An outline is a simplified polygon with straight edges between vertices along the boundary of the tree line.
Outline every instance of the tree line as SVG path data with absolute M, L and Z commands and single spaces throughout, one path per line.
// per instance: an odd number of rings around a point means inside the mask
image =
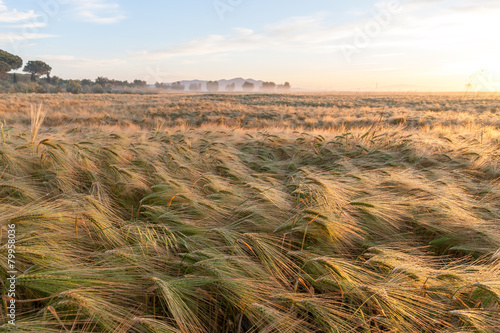
M 67 92 L 74 94 L 85 93 L 105 93 L 128 92 L 133 92 L 133 90 L 145 90 L 149 88 L 146 81 L 136 79 L 132 82 L 109 79 L 105 77 L 99 77 L 94 80 L 87 79 L 79 80 L 66 80 L 56 76 L 51 77 L 52 67 L 43 61 L 39 60 L 32 60 L 28 61 L 22 70 L 27 74 L 8 73 L 22 68 L 23 60 L 18 56 L 0 49 L 0 92 L 52 93 Z
M 278 85 L 273 82 L 263 82 L 263 83 L 258 90 L 266 92 L 283 91 L 289 91 L 291 88 L 290 82 L 286 82 Z M 235 91 L 236 87 L 235 83 L 225 85 L 224 87 L 221 87 L 218 81 L 208 81 L 206 84 L 206 91 L 213 93 L 223 91 L 227 92 L 231 92 Z M 161 83 L 157 82 L 155 85 L 156 88 L 164 90 L 181 91 L 186 91 L 186 86 L 179 81 L 170 84 Z M 242 85 L 242 90 L 245 92 L 252 92 L 256 91 L 255 84 L 247 81 Z M 203 88 L 202 83 L 191 83 L 188 87 L 188 91 L 197 92 L 202 91 Z
M 23 67 L 23 61 L 21 57 L 0 49 L 0 92 L 27 93 L 51 93 L 68 92 L 73 94 L 86 93 L 121 93 L 165 91 L 185 91 L 186 87 L 179 81 L 171 84 L 159 83 L 155 83 L 155 89 L 151 89 L 148 85 L 146 81 L 136 79 L 130 82 L 111 79 L 101 76 L 94 80 L 87 79 L 79 80 L 66 80 L 56 76 L 51 76 L 52 67 L 43 61 L 39 60 L 31 60 L 27 62 L 22 70 L 27 74 L 10 73 L 16 71 Z M 243 84 L 242 88 L 244 92 L 252 92 L 258 90 L 267 92 L 291 90 L 290 84 L 286 82 L 277 86 L 274 82 L 264 82 L 261 86 L 256 88 L 254 84 L 248 81 Z M 231 92 L 235 91 L 236 87 L 235 83 L 229 84 L 221 87 L 218 81 L 208 81 L 206 84 L 206 91 L 213 93 L 221 91 Z M 191 83 L 188 88 L 189 91 L 196 92 L 203 90 L 202 83 Z

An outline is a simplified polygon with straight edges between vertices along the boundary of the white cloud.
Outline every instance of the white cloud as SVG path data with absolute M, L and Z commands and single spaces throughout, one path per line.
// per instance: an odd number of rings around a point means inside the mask
M 496 0 L 461 0 L 463 1 L 458 1 L 450 2 L 454 4 L 453 9 L 460 11 L 467 11 L 468 13 L 475 12 L 481 12 L 487 10 L 496 9 L 500 9 L 500 3 Z
M 14 33 L 10 32 L 12 33 L 0 33 L 0 44 L 1 46 L 1 42 L 5 42 L 5 41 L 13 43 L 17 41 L 26 40 L 42 39 L 44 38 L 57 37 L 56 35 L 37 33 Z
M 192 40 L 175 46 L 171 48 L 159 50 L 142 52 L 137 55 L 139 57 L 145 57 L 151 59 L 158 59 L 177 56 L 196 56 L 203 55 L 226 52 L 242 51 L 254 48 L 258 45 L 262 45 L 262 38 L 249 29 L 235 29 L 234 33 L 227 35 L 210 35 L 202 39 Z
M 9 26 L 10 28 L 27 29 L 33 29 L 42 28 L 47 26 L 47 23 L 45 22 L 25 22 L 25 23 L 14 25 Z
M 357 32 L 364 30 L 369 24 L 380 24 L 380 32 L 369 38 L 367 45 L 357 48 L 358 53 L 370 56 L 376 53 L 388 53 L 401 54 L 423 51 L 433 51 L 438 54 L 446 52 L 445 47 L 454 50 L 446 54 L 454 53 L 463 48 L 464 44 L 473 43 L 476 47 L 481 43 L 491 45 L 500 27 L 497 18 L 500 14 L 500 2 L 496 0 L 401 0 L 397 10 L 392 10 L 387 25 L 382 25 L 374 18 L 378 13 L 391 11 L 390 2 L 384 1 L 377 3 L 360 18 L 347 24 L 337 25 L 329 19 L 329 14 L 324 12 L 309 16 L 293 17 L 255 31 L 249 29 L 237 28 L 227 35 L 212 35 L 178 44 L 168 48 L 141 52 L 136 56 L 157 59 L 175 57 L 184 57 L 256 50 L 272 52 L 289 50 L 295 52 L 309 54 L 341 52 L 341 46 L 354 44 Z M 487 52 L 487 45 L 479 45 L 478 52 Z M 464 51 L 471 52 L 467 47 Z
M 124 59 L 98 59 L 80 58 L 75 56 L 69 55 L 41 55 L 37 57 L 48 62 L 56 62 L 61 65 L 66 67 L 75 68 L 83 68 L 87 69 L 92 68 L 105 68 L 123 65 L 127 63 Z
M 0 48 L 8 49 L 9 52 L 18 53 L 22 47 L 23 48 L 30 47 L 35 45 L 32 41 L 43 39 L 57 37 L 56 35 L 40 33 L 23 33 L 8 32 L 4 33 L 0 33 Z
M 136 57 L 145 57 L 151 59 L 159 59 L 178 56 L 195 56 L 233 52 L 239 52 L 253 50 L 265 50 L 289 48 L 297 50 L 302 48 L 308 52 L 317 52 L 322 50 L 325 42 L 341 38 L 347 36 L 347 29 L 329 29 L 324 24 L 325 13 L 321 13 L 316 15 L 300 17 L 293 17 L 287 20 L 265 27 L 259 31 L 255 31 L 245 28 L 234 28 L 232 33 L 225 35 L 213 35 L 179 44 L 172 47 L 158 50 L 140 52 Z M 307 49 L 303 48 L 307 45 Z
M 33 10 L 32 10 L 25 12 L 17 11 L 16 9 L 10 10 L 8 8 L 4 3 L 2 0 L 0 0 L 0 23 L 15 23 L 28 20 L 32 20 L 33 18 L 37 16 Z
M 68 0 L 74 7 L 74 11 L 76 15 L 81 21 L 93 23 L 104 24 L 111 24 L 116 23 L 126 18 L 126 17 L 120 7 L 117 3 L 106 0 Z

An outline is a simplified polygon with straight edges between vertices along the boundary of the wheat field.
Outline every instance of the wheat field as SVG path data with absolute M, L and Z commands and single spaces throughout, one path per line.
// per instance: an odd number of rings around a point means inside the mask
M 500 94 L 390 94 L 346 93 L 342 94 L 94 95 L 0 95 L 0 141 L 0 281 L 3 292 L 0 313 L 0 331 L 39 332 L 468 332 L 498 332 L 500 316 Z M 16 224 L 17 306 L 16 328 L 7 324 L 7 225 Z

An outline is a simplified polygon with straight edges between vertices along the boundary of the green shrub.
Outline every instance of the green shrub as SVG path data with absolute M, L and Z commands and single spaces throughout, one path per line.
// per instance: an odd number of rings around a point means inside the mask
M 14 84 L 10 90 L 17 93 L 45 93 L 48 91 L 42 86 L 36 82 L 21 82 Z
M 82 92 L 82 88 L 81 84 L 77 81 L 70 80 L 68 84 L 66 90 L 68 92 L 74 94 L 78 94 Z
M 95 84 L 92 88 L 92 93 L 101 94 L 105 92 L 103 88 L 100 84 Z

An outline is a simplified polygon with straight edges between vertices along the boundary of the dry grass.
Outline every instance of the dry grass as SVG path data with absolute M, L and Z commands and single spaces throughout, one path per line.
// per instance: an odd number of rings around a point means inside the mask
M 1 244 L 6 244 L 6 224 L 17 224 L 18 266 L 18 328 L 24 332 L 496 332 L 500 318 L 500 192 L 498 96 L 479 96 L 463 100 L 459 95 L 341 95 L 21 96 L 4 96 L 0 101 L 0 119 L 5 118 L 4 144 L 0 146 L 0 206 Z M 48 114 L 36 137 L 30 133 L 29 104 L 43 102 Z M 6 246 L 0 248 L 0 283 L 6 286 Z M 6 321 L 5 297 L 0 319 Z
M 32 144 L 35 140 L 37 135 L 43 123 L 46 114 L 43 109 L 43 104 L 41 104 L 37 106 L 31 105 L 30 115 L 31 121 L 31 142 Z

